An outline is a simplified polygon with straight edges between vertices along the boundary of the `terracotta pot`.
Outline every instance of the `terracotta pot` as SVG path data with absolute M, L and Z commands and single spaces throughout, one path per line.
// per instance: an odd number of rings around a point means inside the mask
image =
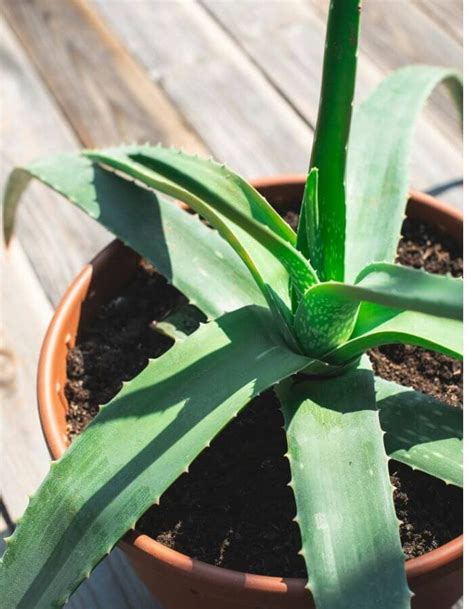
M 129 531 L 120 543 L 120 547 L 127 555 L 139 575 L 166 609 L 315 609 L 303 579 L 282 578 L 252 575 L 214 567 L 167 548 L 145 535 Z M 58 458 L 67 448 L 65 417 L 67 404 L 63 391 L 66 379 L 66 351 L 74 345 L 79 328 L 88 321 L 101 304 L 107 302 L 133 277 L 140 257 L 118 241 L 114 241 L 102 251 L 82 271 L 70 286 L 60 303 L 51 322 L 41 350 L 38 375 L 38 397 L 40 417 L 47 444 L 53 457 Z M 415 593 L 412 606 L 416 609 L 448 609 L 462 595 L 462 561 L 463 541 L 461 536 L 435 550 L 405 563 L 410 586 Z M 462 241 L 462 214 L 429 196 L 413 192 L 406 213 L 435 224 L 458 240 Z M 301 200 L 304 176 L 284 176 L 276 178 L 263 179 L 254 183 L 279 211 Z

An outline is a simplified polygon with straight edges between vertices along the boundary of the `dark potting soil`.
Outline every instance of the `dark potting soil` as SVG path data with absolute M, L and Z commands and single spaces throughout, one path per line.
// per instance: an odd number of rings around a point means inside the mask
M 305 563 L 298 552 L 301 546 L 299 530 L 293 519 L 296 509 L 292 491 L 287 485 L 290 475 L 288 462 L 283 456 L 286 451 L 286 440 L 277 401 L 272 391 L 267 391 L 251 403 L 212 443 L 162 497 L 159 506 L 152 506 L 137 523 L 137 528 L 167 546 L 211 564 L 246 572 L 289 577 L 306 577 Z M 182 303 L 182 298 L 149 264 L 143 264 L 136 277 L 120 295 L 101 309 L 93 323 L 83 331 L 68 356 L 68 379 L 66 394 L 69 401 L 68 426 L 70 438 L 81 432 L 98 411 L 98 404 L 106 402 L 118 391 L 123 381 L 133 378 L 146 364 L 149 358 L 159 356 L 171 346 L 171 341 L 153 329 L 153 325 Z M 397 515 L 402 522 L 400 533 L 406 558 L 412 558 L 435 548 L 459 535 L 462 528 L 462 491 L 393 461 L 390 466 Z M 391 346 L 372 351 L 370 356 L 377 374 L 443 399 L 456 407 L 462 406 L 462 370 L 460 364 L 447 357 L 408 346 Z M 398 257 L 400 263 L 439 273 L 462 274 L 462 252 L 454 241 L 421 222 L 406 219 Z M 290 211 L 286 219 L 293 224 L 297 223 L 298 215 Z

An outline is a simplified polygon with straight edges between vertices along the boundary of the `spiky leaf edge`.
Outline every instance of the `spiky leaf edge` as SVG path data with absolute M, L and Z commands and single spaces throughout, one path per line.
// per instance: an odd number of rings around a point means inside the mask
M 126 146 L 118 149 L 109 149 L 83 152 L 88 158 L 124 173 L 152 188 L 183 201 L 208 220 L 234 248 L 241 255 L 240 250 L 244 249 L 247 254 L 245 262 L 250 259 L 253 267 L 252 274 L 257 270 L 261 278 L 266 270 L 252 256 L 256 243 L 268 251 L 266 264 L 283 266 L 288 274 L 284 293 L 279 295 L 287 302 L 289 291 L 289 277 L 293 286 L 301 295 L 310 286 L 317 282 L 317 276 L 309 263 L 291 243 L 270 229 L 267 224 L 262 223 L 261 216 L 266 213 L 261 208 L 261 215 L 256 218 L 247 210 L 235 205 L 235 201 L 223 191 L 222 196 L 212 196 L 203 187 L 201 181 L 197 184 L 181 172 L 177 172 L 171 160 L 165 163 L 155 157 L 165 149 L 149 150 L 147 154 L 128 153 Z M 265 281 L 258 280 L 261 289 L 265 290 Z M 275 214 L 274 210 L 267 204 L 268 208 Z M 148 162 L 143 164 L 145 158 Z M 228 171 L 222 167 L 223 172 Z
M 376 407 L 373 374 L 366 359 L 360 366 L 335 379 L 299 382 L 285 381 L 276 390 L 282 405 L 288 442 L 288 454 L 292 475 L 291 486 L 295 494 L 297 509 L 296 520 L 300 528 L 303 542 L 302 552 L 308 571 L 308 586 L 319 609 L 346 609 L 349 598 L 351 609 L 409 609 L 411 595 L 406 580 L 404 559 L 399 534 L 399 525 L 395 512 L 382 433 Z
M 312 361 L 289 350 L 278 334 L 268 311 L 257 307 L 245 307 L 202 326 L 187 339 L 177 343 L 164 355 L 150 363 L 136 378 L 124 384 L 118 395 L 107 405 L 102 407 L 96 418 L 72 444 L 61 459 L 53 463 L 47 478 L 32 499 L 13 536 L 7 543 L 7 549 L 0 566 L 0 586 L 2 590 L 2 607 L 21 609 L 55 609 L 65 603 L 72 592 L 151 504 L 159 500 L 160 496 L 209 443 L 216 434 L 255 396 L 275 383 L 306 367 Z
M 168 201 L 159 198 L 153 193 L 96 166 L 89 160 L 77 154 L 63 154 L 33 163 L 27 167 L 15 169 L 10 175 L 6 187 L 3 202 L 3 229 L 7 245 L 13 233 L 16 211 L 22 195 L 30 180 L 35 178 L 63 196 L 81 210 L 111 231 L 125 243 L 154 264 L 167 279 L 211 319 L 241 307 L 253 304 L 264 305 L 265 300 L 248 271 L 238 256 L 220 236 L 200 222 L 197 216 L 192 216 Z
M 462 410 L 444 403 L 430 396 L 390 381 L 375 376 L 375 384 L 377 407 L 380 411 L 380 421 L 382 429 L 386 432 L 384 438 L 385 448 L 388 456 L 416 470 L 422 471 L 447 483 L 463 487 L 463 419 Z

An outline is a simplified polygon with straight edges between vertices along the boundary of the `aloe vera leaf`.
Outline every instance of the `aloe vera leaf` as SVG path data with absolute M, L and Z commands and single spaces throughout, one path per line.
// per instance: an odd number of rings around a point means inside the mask
M 37 178 L 67 198 L 156 265 L 167 278 L 209 317 L 214 318 L 227 311 L 251 304 L 264 304 L 265 299 L 271 308 L 282 333 L 293 348 L 299 350 L 292 333 L 292 313 L 284 298 L 288 291 L 288 275 L 282 266 L 268 262 L 265 266 L 265 281 L 260 275 L 249 255 L 235 238 L 237 253 L 215 232 L 204 226 L 197 217 L 193 217 L 169 202 L 161 200 L 152 193 L 97 166 L 90 160 L 78 155 L 71 154 L 56 156 L 13 171 L 8 180 L 3 205 L 4 231 L 7 242 L 12 234 L 16 207 L 30 176 Z M 222 230 L 230 232 L 224 224 Z M 260 247 L 261 252 L 266 256 L 266 251 Z
M 270 205 L 262 195 L 245 180 L 226 166 L 209 159 L 205 159 L 195 155 L 189 155 L 177 150 L 155 146 L 138 146 L 138 153 L 127 148 L 127 154 L 130 158 L 162 176 L 183 186 L 207 203 L 211 201 L 210 207 L 218 210 L 227 209 L 226 218 L 232 219 L 236 210 L 238 215 L 243 214 L 272 230 L 276 235 L 291 245 L 296 246 L 296 236 L 293 230 Z M 292 278 L 291 284 L 297 293 L 291 291 L 297 301 L 308 286 L 318 281 L 313 267 L 307 264 L 306 256 L 295 255 L 294 249 L 274 239 L 261 229 L 245 222 L 238 221 L 233 231 L 238 233 L 241 226 L 246 230 L 271 252 L 281 261 Z M 248 234 L 240 236 L 244 242 L 248 241 Z M 297 278 L 301 275 L 305 278 L 301 281 Z M 256 234 L 251 229 L 259 229 Z
M 10 609 L 50 609 L 63 605 L 72 592 L 151 504 L 155 502 L 231 419 L 253 398 L 268 387 L 307 366 L 310 360 L 289 350 L 274 328 L 273 320 L 267 309 L 247 306 L 202 326 L 187 339 L 177 343 L 161 357 L 151 361 L 139 375 L 125 384 L 119 393 L 72 444 L 61 459 L 53 463 L 50 472 L 28 507 L 7 547 L 0 569 L 2 596 L 1 606 Z
M 457 359 L 462 359 L 463 349 L 463 325 L 461 321 L 450 319 L 441 319 L 435 316 L 413 311 L 401 311 L 373 303 L 363 302 L 360 307 L 354 331 L 350 339 L 325 355 L 324 360 L 334 364 L 340 364 L 352 360 L 371 348 L 387 344 L 411 344 L 442 353 Z
M 307 354 L 319 358 L 339 345 L 342 352 L 355 344 L 352 340 L 347 344 L 348 339 L 365 335 L 377 340 L 387 337 L 395 325 L 399 333 L 412 334 L 421 339 L 431 339 L 430 332 L 434 324 L 444 324 L 433 316 L 462 321 L 463 307 L 463 280 L 447 276 L 441 276 L 389 263 L 376 263 L 368 266 L 359 274 L 357 286 L 332 281 L 318 284 L 307 290 L 297 309 L 294 322 L 294 331 L 303 351 Z M 402 310 L 428 314 L 420 328 Z M 381 326 L 380 316 L 386 313 L 389 318 L 388 326 Z M 446 331 L 440 327 L 433 336 L 446 336 Z M 401 337 L 390 336 L 391 342 L 403 342 Z M 364 301 L 365 306 L 360 309 L 359 318 L 356 322 L 359 304 Z M 374 303 L 382 307 L 368 307 L 367 303 Z M 350 354 L 351 359 L 364 351 Z M 393 318 L 393 308 L 400 314 Z M 452 338 L 458 337 L 459 329 Z M 371 331 L 367 334 L 367 325 Z M 425 343 L 413 342 L 425 346 Z M 403 339 L 411 340 L 405 335 Z M 428 319 L 430 324 L 425 328 Z
M 306 223 L 306 219 L 305 204 L 307 184 L 309 176 L 309 173 L 305 185 L 305 191 L 303 194 L 303 199 L 301 205 L 298 221 L 296 247 L 309 261 L 310 255 L 307 238 Z
M 292 271 L 292 285 L 299 293 L 317 281 L 316 275 L 310 265 L 292 245 L 274 233 L 269 227 L 259 223 L 250 216 L 223 199 L 208 198 L 212 205 L 219 207 L 217 211 L 196 195 L 182 187 L 180 183 L 162 176 L 155 171 L 133 160 L 127 155 L 136 152 L 136 147 L 123 147 L 99 151 L 88 151 L 83 154 L 89 158 L 128 175 L 148 186 L 175 197 L 189 205 L 208 220 L 234 249 L 250 271 L 274 315 L 276 322 L 289 345 L 296 350 L 300 350 L 294 337 L 292 328 L 293 318 L 291 309 L 289 285 L 290 281 L 290 271 Z M 258 240 L 238 224 L 234 223 L 233 219 L 241 220 L 247 228 L 252 227 L 259 235 Z M 220 213 L 222 206 L 231 217 L 227 217 Z M 272 251 L 266 247 L 270 242 Z M 183 177 L 183 182 L 189 182 Z
M 253 208 L 242 209 L 242 205 L 237 205 L 233 190 L 241 186 L 232 182 L 234 189 L 229 193 L 219 184 L 220 189 L 219 196 L 205 188 L 203 183 L 190 178 L 175 169 L 172 158 L 166 164 L 152 157 L 152 151 L 157 156 L 163 148 L 150 148 L 146 158 L 143 153 L 137 154 L 134 148 L 119 148 L 83 152 L 87 157 L 128 175 L 148 186 L 183 201 L 208 220 L 235 249 L 241 256 L 241 249 L 245 251 L 263 280 L 260 287 L 268 292 L 265 284 L 271 284 L 284 303 L 289 297 L 289 280 L 291 276 L 292 286 L 301 294 L 310 286 L 317 282 L 316 274 L 309 263 L 291 243 L 274 232 L 269 225 L 262 222 L 261 217 L 267 213 L 260 207 L 257 219 Z M 274 281 L 273 285 L 264 278 L 268 268 L 272 269 L 279 268 L 287 272 L 281 274 L 281 286 Z M 228 169 L 221 167 L 224 183 Z M 245 194 L 249 201 L 253 196 L 249 189 Z M 178 168 L 180 156 L 178 155 L 175 162 Z M 234 173 L 226 177 L 231 184 L 230 178 Z M 141 162 L 146 159 L 146 166 Z M 202 180 L 207 176 L 204 172 Z
M 415 65 L 399 69 L 386 78 L 354 113 L 348 151 L 347 170 L 347 212 L 345 266 L 345 281 L 352 282 L 362 268 L 374 261 L 393 261 L 395 257 L 409 188 L 409 152 L 414 136 L 416 120 L 433 89 L 443 81 L 450 87 L 456 102 L 462 105 L 462 88 L 460 76 L 452 69 L 420 65 Z
M 311 263 L 315 270 L 319 261 L 318 256 L 319 251 L 316 244 L 318 227 L 318 168 L 312 168 L 307 176 L 300 213 L 296 246 Z
M 299 217 L 297 236 L 296 247 L 316 270 L 317 250 L 315 243 L 317 231 L 317 196 L 318 172 L 317 168 L 312 168 L 309 173 L 306 180 Z M 295 312 L 301 299 L 293 290 L 292 299 L 293 310 Z
M 450 406 L 432 397 L 390 381 L 375 377 L 375 385 L 377 406 L 380 410 L 380 421 L 382 429 L 386 432 L 384 439 L 386 451 L 389 457 L 416 469 L 431 475 L 448 483 L 463 487 L 463 418 L 461 409 Z
M 346 213 L 345 177 L 347 148 L 351 120 L 356 74 L 361 0 L 332 0 L 329 11 L 319 110 L 309 168 L 317 167 L 319 172 L 317 229 L 315 237 L 317 251 L 315 268 L 322 281 L 332 280 L 343 281 L 345 276 L 344 265 Z
M 199 328 L 200 324 L 204 323 L 206 319 L 203 313 L 193 305 L 185 305 L 162 320 L 157 322 L 152 325 L 153 330 L 176 341 L 184 340 L 191 334 Z
M 4 231 L 7 243 L 13 231 L 15 211 L 22 193 L 31 178 L 36 178 L 63 195 L 83 211 L 115 234 L 124 242 L 153 263 L 170 282 L 193 302 L 211 319 L 233 310 L 251 304 L 264 305 L 265 301 L 247 269 L 233 249 L 214 231 L 205 226 L 198 218 L 186 213 L 168 201 L 160 199 L 153 193 L 96 166 L 90 160 L 75 154 L 68 154 L 53 157 L 13 171 L 8 180 L 3 203 Z
M 389 263 L 376 263 L 368 266 L 359 274 L 356 286 L 337 282 L 328 282 L 316 285 L 306 292 L 298 310 L 307 310 L 314 311 L 312 323 L 314 332 L 324 329 L 318 321 L 320 313 L 316 310 L 317 304 L 324 301 L 328 310 L 332 302 L 340 302 L 341 316 L 341 324 L 344 315 L 343 311 L 347 309 L 346 318 L 350 320 L 351 309 L 363 301 L 374 303 L 395 309 L 420 312 L 435 316 L 458 320 L 463 320 L 463 279 L 447 276 L 436 275 L 420 270 Z M 334 306 L 334 311 L 331 317 L 331 324 L 337 323 L 337 310 Z M 351 335 L 346 332 L 345 340 Z M 354 322 L 350 329 L 354 328 Z
M 358 275 L 354 289 L 362 289 L 365 296 L 359 300 L 366 300 L 394 308 L 420 312 L 453 319 L 462 320 L 463 314 L 463 282 L 461 278 L 455 278 L 450 275 L 436 275 L 420 269 L 416 269 L 391 263 L 373 263 L 364 268 Z
M 400 539 L 382 434 L 376 407 L 373 374 L 365 360 L 362 365 L 334 379 L 300 382 L 286 381 L 278 386 L 277 393 L 282 405 L 288 442 L 288 454 L 292 477 L 291 486 L 295 495 L 297 510 L 296 520 L 301 530 L 303 555 L 308 573 L 308 585 L 318 609 L 387 609 L 410 609 L 410 593 L 406 581 L 404 559 Z
M 303 352 L 310 356 L 319 358 L 350 338 L 355 325 L 359 308 L 359 302 L 347 298 L 344 293 L 342 295 L 336 291 L 332 292 L 324 288 L 342 284 L 323 283 L 315 286 L 307 291 L 298 306 L 294 320 L 294 331 Z
M 130 158 L 171 180 L 177 182 L 200 198 L 207 202 L 213 201 L 213 207 L 218 207 L 219 203 L 229 204 L 237 210 L 271 229 L 274 233 L 295 246 L 296 240 L 295 232 L 256 189 L 244 179 L 228 167 L 213 160 L 187 154 L 179 150 L 167 148 L 160 146 L 142 145 L 123 148 Z

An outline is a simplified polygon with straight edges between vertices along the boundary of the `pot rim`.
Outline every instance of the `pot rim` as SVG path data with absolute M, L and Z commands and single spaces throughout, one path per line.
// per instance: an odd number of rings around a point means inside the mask
M 66 440 L 57 423 L 55 413 L 59 402 L 64 410 L 67 406 L 61 398 L 61 388 L 54 381 L 55 354 L 61 341 L 64 341 L 64 327 L 66 320 L 78 302 L 82 303 L 92 276 L 92 267 L 106 263 L 118 242 L 115 240 L 102 249 L 89 264 L 84 267 L 69 286 L 57 307 L 44 338 L 39 357 L 37 384 L 37 399 L 41 425 L 47 446 L 54 459 L 59 458 L 67 448 Z M 286 578 L 245 573 L 211 565 L 169 548 L 146 535 L 132 530 L 125 534 L 120 543 L 130 545 L 140 552 L 147 554 L 173 568 L 190 573 L 213 584 L 241 589 L 243 581 L 246 589 L 261 590 L 282 594 L 301 594 L 305 590 L 306 580 L 302 578 Z M 433 570 L 442 568 L 462 557 L 463 553 L 463 534 L 445 544 L 419 557 L 406 561 L 405 565 L 408 580 L 427 575 Z M 451 222 L 457 224 L 463 221 L 463 215 L 461 211 L 440 200 L 421 192 L 410 190 L 410 198 L 424 207 L 428 207 L 435 211 L 435 215 L 441 214 Z M 306 175 L 296 174 L 262 177 L 251 182 L 257 188 L 303 185 Z M 67 334 L 65 340 L 67 347 L 72 343 L 73 337 Z

